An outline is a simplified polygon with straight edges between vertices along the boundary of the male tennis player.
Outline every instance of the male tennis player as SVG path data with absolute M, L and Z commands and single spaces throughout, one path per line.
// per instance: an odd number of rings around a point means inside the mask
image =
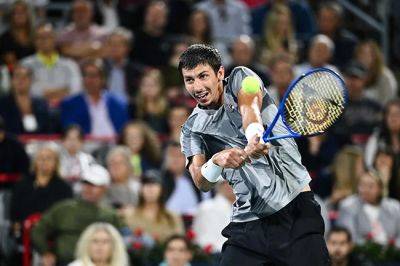
M 221 265 L 227 266 L 260 265 L 302 265 L 309 266 L 328 265 L 329 257 L 323 236 L 324 232 L 324 224 L 320 212 L 320 207 L 315 200 L 309 186 L 310 176 L 303 165 L 296 145 L 293 139 L 283 139 L 271 142 L 271 146 L 259 142 L 265 127 L 271 122 L 277 112 L 277 108 L 259 79 L 259 89 L 254 93 L 247 93 L 242 87 L 242 80 L 248 76 L 258 77 L 253 71 L 244 67 L 238 67 L 233 70 L 230 76 L 224 79 L 224 73 L 219 52 L 210 46 L 196 44 L 189 47 L 180 57 L 179 69 L 183 77 L 186 90 L 197 100 L 198 104 L 182 128 L 181 140 L 183 152 L 187 159 L 187 166 L 197 187 L 204 191 L 210 190 L 220 178 L 226 179 L 233 188 L 236 198 L 233 208 L 232 222 L 221 232 L 228 239 L 223 247 Z M 280 121 L 272 131 L 276 135 L 286 133 L 284 125 Z

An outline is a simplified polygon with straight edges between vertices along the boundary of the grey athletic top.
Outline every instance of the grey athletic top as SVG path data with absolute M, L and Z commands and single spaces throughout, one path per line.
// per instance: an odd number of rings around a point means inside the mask
M 305 186 L 309 183 L 311 179 L 306 169 L 301 162 L 301 158 L 295 141 L 291 138 L 272 141 L 268 155 L 257 159 L 251 159 L 251 163 L 246 163 L 243 167 L 236 169 L 223 169 L 222 176 L 231 185 L 236 196 L 236 200 L 233 206 L 232 222 L 244 222 L 258 219 L 272 214 L 281 209 L 297 196 Z M 247 76 L 254 76 L 259 78 L 254 72 L 245 67 L 236 67 L 224 81 L 224 101 L 222 106 L 216 110 L 204 109 L 198 106 L 194 110 L 182 128 L 181 140 L 182 150 L 189 164 L 192 156 L 199 154 L 205 154 L 208 161 L 216 153 L 222 150 L 237 147 L 244 148 L 247 144 L 242 125 L 242 118 L 238 109 L 237 96 L 243 79 Z M 267 90 L 263 87 L 263 99 L 261 114 L 264 127 L 271 123 L 277 112 L 277 108 Z M 275 136 L 289 133 L 280 118 L 272 131 Z

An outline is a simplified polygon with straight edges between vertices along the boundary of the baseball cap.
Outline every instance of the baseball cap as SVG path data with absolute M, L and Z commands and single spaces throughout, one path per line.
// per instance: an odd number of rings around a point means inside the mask
M 111 181 L 110 176 L 108 172 L 105 168 L 98 164 L 92 164 L 83 170 L 82 177 L 82 182 L 86 182 L 97 186 L 107 186 L 109 185 Z
M 356 61 L 351 61 L 345 69 L 344 72 L 344 74 L 351 77 L 364 78 L 367 74 L 367 69 L 360 63 Z

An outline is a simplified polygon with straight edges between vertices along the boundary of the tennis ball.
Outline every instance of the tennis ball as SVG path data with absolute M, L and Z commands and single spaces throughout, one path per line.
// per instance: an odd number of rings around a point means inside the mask
M 260 88 L 260 84 L 259 80 L 255 77 L 251 76 L 248 76 L 242 80 L 241 86 L 245 93 L 252 94 L 254 94 L 258 92 Z

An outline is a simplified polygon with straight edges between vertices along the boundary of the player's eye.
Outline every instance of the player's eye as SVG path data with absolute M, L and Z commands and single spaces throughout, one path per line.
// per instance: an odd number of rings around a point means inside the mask
M 185 83 L 190 84 L 194 82 L 195 81 L 191 78 L 187 78 L 186 80 L 185 78 Z
M 202 74 L 198 77 L 200 77 L 200 79 L 205 79 L 209 76 L 206 74 Z

